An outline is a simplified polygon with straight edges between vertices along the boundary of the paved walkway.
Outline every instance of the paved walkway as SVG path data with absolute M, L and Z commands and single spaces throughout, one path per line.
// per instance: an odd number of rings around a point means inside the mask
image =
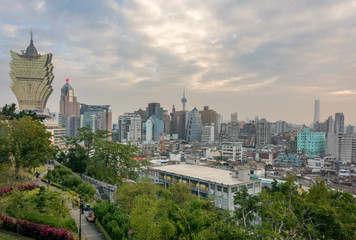
M 72 208 L 72 206 L 69 206 L 71 210 L 70 211 L 70 215 L 73 220 L 74 218 L 79 230 L 79 222 L 81 217 L 81 232 L 82 238 L 84 238 L 88 240 L 105 240 L 104 236 L 101 233 L 94 223 L 91 223 L 85 220 L 85 216 L 86 212 L 83 213 L 85 214 L 80 214 L 79 208 Z M 34 178 L 34 180 L 33 181 L 41 186 L 47 186 L 47 184 L 43 182 L 39 179 Z M 53 169 L 54 165 L 47 165 L 48 164 L 45 165 L 47 169 Z M 61 189 L 55 188 L 57 187 L 50 186 L 50 188 L 56 191 L 58 191 Z M 41 178 L 47 174 L 47 171 L 39 175 Z

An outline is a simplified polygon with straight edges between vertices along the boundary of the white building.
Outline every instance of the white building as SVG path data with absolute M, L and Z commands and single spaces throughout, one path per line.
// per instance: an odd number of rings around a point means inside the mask
M 307 162 L 307 166 L 311 168 L 312 170 L 312 172 L 320 172 L 320 170 L 324 168 L 324 159 L 319 158 L 316 158 L 312 159 L 308 159 Z
M 132 142 L 135 141 L 140 141 L 141 139 L 141 126 L 142 120 L 140 115 L 135 113 L 125 113 L 125 114 L 118 117 L 119 140 L 123 141 L 124 140 Z
M 339 155 L 338 153 L 339 158 L 338 160 L 342 163 L 351 163 L 352 159 L 352 146 L 353 138 L 352 136 L 344 135 L 339 135 L 339 145 L 338 149 L 339 151 Z
M 46 120 L 44 123 L 45 126 L 47 131 L 51 133 L 52 135 L 50 139 L 53 145 L 57 146 L 60 148 L 61 148 L 65 147 L 66 143 L 64 138 L 66 129 L 63 127 L 58 127 L 58 121 Z
M 202 197 L 207 198 L 210 196 L 214 197 L 214 202 L 217 207 L 226 210 L 234 210 L 233 198 L 236 191 L 239 191 L 246 187 L 249 194 L 258 194 L 262 188 L 261 180 L 250 180 L 250 169 L 240 169 L 237 175 L 233 174 L 229 171 L 196 165 L 180 164 L 176 165 L 171 165 L 155 167 L 148 167 L 148 177 L 157 182 L 162 182 L 166 188 L 170 186 L 168 185 L 179 183 L 187 186 L 191 189 L 193 193 L 197 194 Z
M 201 142 L 209 144 L 213 144 L 214 142 L 215 137 L 214 136 L 214 124 L 210 124 L 212 125 L 207 125 L 202 127 L 202 131 Z
M 238 161 L 242 161 L 242 142 L 224 142 L 222 145 L 222 157 L 224 157 L 228 158 L 228 160 Z

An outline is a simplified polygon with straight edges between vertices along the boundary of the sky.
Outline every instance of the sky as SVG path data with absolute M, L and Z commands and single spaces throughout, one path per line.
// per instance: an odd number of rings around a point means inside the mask
M 356 124 L 356 1 L 346 0 L 331 1 L 327 0 L 258 0 L 180 0 L 176 1 L 158 0 L 59 0 L 55 1 L 33 0 L 0 0 L 0 106 L 18 102 L 10 88 L 12 82 L 9 76 L 10 49 L 18 53 L 29 45 L 32 30 L 34 43 L 40 54 L 52 53 L 54 69 L 53 91 L 46 105 L 52 111 L 59 111 L 60 90 L 68 77 L 79 102 L 89 104 L 108 104 L 112 106 L 113 122 L 117 122 L 117 115 L 147 107 L 148 102 L 158 102 L 170 112 L 174 103 L 177 110 L 182 109 L 181 98 L 185 87 L 188 110 L 208 106 L 224 116 L 224 120 L 229 120 L 231 112 L 237 112 L 239 120 L 252 119 L 256 116 L 272 121 L 283 120 L 293 123 L 306 124 L 313 122 L 314 100 L 320 99 L 320 121 L 339 112 L 344 112 L 346 124 Z

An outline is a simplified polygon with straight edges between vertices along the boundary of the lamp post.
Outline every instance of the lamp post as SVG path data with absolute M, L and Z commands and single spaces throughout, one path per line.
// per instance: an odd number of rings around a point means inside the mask
M 82 203 L 80 199 L 79 215 L 79 240 L 81 240 L 81 218 L 82 212 L 80 211 L 82 211 L 81 207 L 82 209 Z

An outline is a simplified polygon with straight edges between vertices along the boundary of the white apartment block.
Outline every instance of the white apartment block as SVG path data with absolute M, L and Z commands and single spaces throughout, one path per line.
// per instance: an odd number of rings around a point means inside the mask
M 222 157 L 224 157 L 228 158 L 228 160 L 238 161 L 242 161 L 243 150 L 242 147 L 242 142 L 224 142 L 222 145 Z

